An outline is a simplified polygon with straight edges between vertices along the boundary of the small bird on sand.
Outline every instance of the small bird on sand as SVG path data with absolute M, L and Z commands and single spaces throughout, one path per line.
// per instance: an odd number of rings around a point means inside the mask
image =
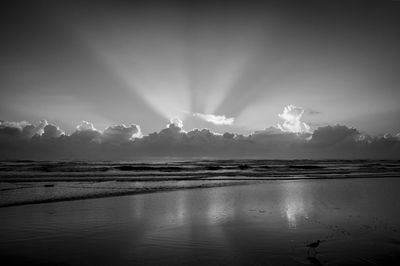
M 321 241 L 320 240 L 316 240 L 318 241 L 311 243 L 305 246 L 309 248 L 308 250 L 308 254 L 311 248 L 312 249 L 315 251 L 315 247 L 316 249 L 319 245 Z

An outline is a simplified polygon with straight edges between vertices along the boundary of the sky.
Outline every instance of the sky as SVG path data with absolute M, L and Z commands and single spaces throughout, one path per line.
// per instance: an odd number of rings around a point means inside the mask
M 0 46 L 0 117 L 3 127 L 9 127 L 12 121 L 39 126 L 43 120 L 71 136 L 84 121 L 100 132 L 121 125 L 135 126 L 141 130 L 127 130 L 138 137 L 161 131 L 172 121 L 186 132 L 205 128 L 217 133 L 229 132 L 246 136 L 267 129 L 291 133 L 311 133 L 320 127 L 340 125 L 355 129 L 361 134 L 380 136 L 389 133 L 393 136 L 400 132 L 400 15 L 400 1 L 229 1 L 17 1 L 5 1 L 0 12 L 1 41 Z M 24 126 L 13 123 L 21 131 Z

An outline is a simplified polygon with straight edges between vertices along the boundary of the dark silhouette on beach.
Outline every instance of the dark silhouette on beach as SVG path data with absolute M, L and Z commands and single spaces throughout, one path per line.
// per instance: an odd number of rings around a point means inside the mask
M 305 246 L 309 248 L 307 252 L 308 256 L 310 252 L 310 250 L 314 250 L 314 257 L 315 255 L 315 247 L 316 249 L 319 245 L 321 241 L 320 240 L 316 240 L 318 241 L 311 243 Z

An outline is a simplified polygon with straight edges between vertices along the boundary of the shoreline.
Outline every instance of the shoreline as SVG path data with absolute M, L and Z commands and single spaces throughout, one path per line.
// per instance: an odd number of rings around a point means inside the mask
M 317 180 L 322 181 L 362 179 L 396 179 L 400 176 L 383 175 L 381 176 L 325 177 L 310 177 L 266 178 L 225 178 L 183 179 L 150 179 L 141 179 L 133 181 L 129 180 L 118 180 L 114 179 L 97 181 L 90 179 L 79 180 L 74 179 L 70 180 L 60 180 L 55 178 L 37 181 L 18 181 L 14 182 L 2 181 L 0 183 L 1 188 L 3 183 L 31 185 L 27 187 L 4 188 L 0 190 L 2 193 L 0 196 L 0 208 L 56 202 L 72 201 L 79 200 L 114 197 L 166 192 L 181 190 L 203 189 L 221 187 L 243 185 L 265 184 L 270 182 L 281 181 L 285 182 L 290 181 L 312 181 Z M 29 197 L 30 193 L 15 193 L 15 191 L 24 190 L 44 190 L 35 195 L 39 198 L 31 199 L 23 199 L 23 197 Z M 70 195 L 69 192 L 63 192 L 57 191 L 64 188 L 60 188 L 56 185 L 67 185 L 68 190 L 75 185 L 77 195 Z M 125 187 L 115 186 L 119 183 L 123 183 Z M 126 188 L 127 184 L 132 186 Z M 60 192 L 62 194 L 53 195 Z M 137 185 L 141 182 L 142 186 Z M 83 185 L 82 182 L 88 182 Z M 80 192 L 77 190 L 85 190 Z M 5 195 L 8 191 L 9 195 Z
M 165 192 L 169 192 L 181 190 L 201 189 L 222 187 L 226 186 L 247 185 L 251 185 L 256 183 L 246 181 L 248 182 L 238 182 L 226 184 L 227 183 L 211 184 L 205 184 L 196 186 L 188 187 L 173 187 L 151 188 L 139 189 L 135 191 L 131 191 L 111 192 L 113 190 L 109 190 L 109 192 L 100 193 L 92 195 L 79 196 L 71 197 L 62 197 L 54 199 L 48 199 L 29 201 L 15 202 L 17 203 L 1 204 L 0 202 L 0 209 L 3 208 L 19 206 L 31 205 L 44 203 L 63 202 L 80 200 L 93 199 L 114 197 L 135 195 L 144 194 L 148 194 Z

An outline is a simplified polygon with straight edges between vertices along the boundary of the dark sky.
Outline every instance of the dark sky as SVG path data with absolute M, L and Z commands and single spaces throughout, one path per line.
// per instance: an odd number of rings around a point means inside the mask
M 182 119 L 185 129 L 208 127 L 215 131 L 225 131 L 245 133 L 275 125 L 282 120 L 278 116 L 290 103 L 305 110 L 301 119 L 313 126 L 341 123 L 372 134 L 395 133 L 400 131 L 400 1 L 258 1 L 181 1 L 108 2 L 94 1 L 4 1 L 0 10 L 0 119 L 11 121 L 27 120 L 33 123 L 45 118 L 70 132 L 83 120 L 93 122 L 99 130 L 114 124 L 139 124 L 144 133 L 156 131 L 165 126 L 170 118 Z

